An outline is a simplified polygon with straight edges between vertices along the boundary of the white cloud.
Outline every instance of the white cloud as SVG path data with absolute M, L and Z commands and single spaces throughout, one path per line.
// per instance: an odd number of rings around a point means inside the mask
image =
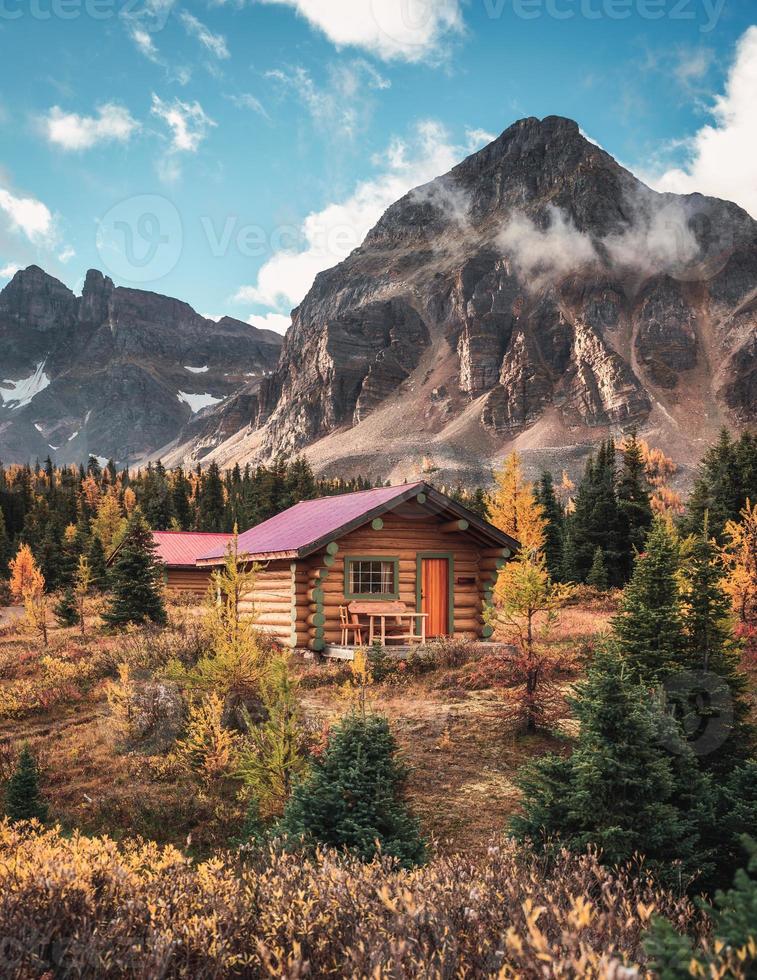
M 5 188 L 0 186 L 0 211 L 4 212 L 9 220 L 11 230 L 22 233 L 33 245 L 49 246 L 53 244 L 56 238 L 55 222 L 52 214 L 44 203 L 31 197 L 18 197 Z
M 281 314 L 270 312 L 263 315 L 252 315 L 248 317 L 248 321 L 251 325 L 261 329 L 271 330 L 283 336 L 291 325 L 291 318 Z
M 139 123 L 133 118 L 125 107 L 112 103 L 107 103 L 97 108 L 95 116 L 82 116 L 75 113 L 66 113 L 58 106 L 52 107 L 46 116 L 40 120 L 46 139 L 51 143 L 68 151 L 81 151 L 105 142 L 127 142 L 139 128 Z
M 496 135 L 480 128 L 469 128 L 465 130 L 466 144 L 466 150 L 470 153 L 474 152 L 496 139 Z
M 507 224 L 498 237 L 498 243 L 504 253 L 512 259 L 522 279 L 537 288 L 549 280 L 560 277 L 581 266 L 597 261 L 597 254 L 590 238 L 575 227 L 570 218 L 557 208 L 550 206 L 547 227 L 540 227 L 524 214 L 515 214 Z
M 245 109 L 253 111 L 268 119 L 269 117 L 265 108 L 258 98 L 249 93 L 229 94 L 225 97 L 238 109 Z
M 374 67 L 359 57 L 351 61 L 329 66 L 325 85 L 318 85 L 306 69 L 298 66 L 284 70 L 276 69 L 267 72 L 266 77 L 291 91 L 307 110 L 321 131 L 338 138 L 352 138 L 367 124 L 372 108 L 370 92 L 390 88 L 390 83 Z
M 0 278 L 5 279 L 10 279 L 21 269 L 20 265 L 13 263 L 8 263 L 0 269 Z
M 187 103 L 175 98 L 171 103 L 162 100 L 153 93 L 151 113 L 163 120 L 171 131 L 171 150 L 175 152 L 196 152 L 199 146 L 207 136 L 210 129 L 217 125 L 205 112 L 199 102 Z
M 225 37 L 219 34 L 215 34 L 197 18 L 187 11 L 181 11 L 179 17 L 187 33 L 193 36 L 215 57 L 221 60 L 228 59 L 230 56 Z
M 70 260 L 76 256 L 76 252 L 74 248 L 70 246 L 66 246 L 61 252 L 58 256 L 59 261 L 64 264 L 68 263 Z
M 159 53 L 151 34 L 137 23 L 128 25 L 129 34 L 140 52 L 152 62 L 159 63 Z
M 398 59 L 415 62 L 437 57 L 442 53 L 444 42 L 450 35 L 462 33 L 463 23 L 460 0 L 259 0 L 259 2 L 281 4 L 293 8 L 313 26 L 320 29 L 335 45 L 360 47 L 386 60 Z
M 299 236 L 303 246 L 300 250 L 278 251 L 261 268 L 255 285 L 241 287 L 234 298 L 238 302 L 258 303 L 273 308 L 297 305 L 308 291 L 317 273 L 338 263 L 358 246 L 386 209 L 410 190 L 449 170 L 466 152 L 465 148 L 452 143 L 445 129 L 437 122 L 427 121 L 419 124 L 411 142 L 394 139 L 383 156 L 373 161 L 384 169 L 372 179 L 360 183 L 348 198 L 307 216 L 300 227 Z
M 710 110 L 714 121 L 702 127 L 687 143 L 688 159 L 685 165 L 667 170 L 661 175 L 647 180 L 655 189 L 680 193 L 698 192 L 734 201 L 739 204 L 757 218 L 757 182 L 754 175 L 754 160 L 757 153 L 757 129 L 754 122 L 754 107 L 757 102 L 757 26 L 752 26 L 744 33 L 739 41 L 723 94 L 717 96 Z

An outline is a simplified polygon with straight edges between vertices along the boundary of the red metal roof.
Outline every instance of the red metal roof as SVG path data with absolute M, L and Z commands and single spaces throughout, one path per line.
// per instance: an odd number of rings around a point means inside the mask
M 168 567 L 183 566 L 194 566 L 198 558 L 211 550 L 217 551 L 222 557 L 233 535 L 226 533 L 215 533 L 172 531 L 152 531 L 153 537 L 156 546 L 155 551 L 156 558 Z
M 254 557 L 266 555 L 294 556 L 374 510 L 390 504 L 395 500 L 414 493 L 426 485 L 422 482 L 408 484 L 320 498 L 301 502 L 241 534 L 238 543 L 239 556 L 247 555 Z M 201 557 L 205 560 L 218 559 L 225 554 L 224 545 L 208 549 Z

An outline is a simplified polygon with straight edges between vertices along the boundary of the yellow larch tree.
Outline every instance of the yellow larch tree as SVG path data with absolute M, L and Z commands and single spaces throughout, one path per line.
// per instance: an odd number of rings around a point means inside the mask
M 544 546 L 546 521 L 542 507 L 536 500 L 533 484 L 524 479 L 521 458 L 515 450 L 505 460 L 501 468 L 494 472 L 496 488 L 487 501 L 492 524 L 518 541 L 523 551 L 532 552 L 540 552 Z
M 745 658 L 757 664 L 757 506 L 747 499 L 745 507 L 741 512 L 739 521 L 728 521 L 725 526 L 725 543 L 721 553 L 727 572 L 724 584 L 729 595 L 738 621 L 737 632 L 745 647 Z

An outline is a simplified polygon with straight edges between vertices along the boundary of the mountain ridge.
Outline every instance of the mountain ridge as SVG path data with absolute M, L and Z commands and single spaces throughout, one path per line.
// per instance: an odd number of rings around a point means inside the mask
M 143 458 L 161 456 L 168 465 L 215 459 L 222 465 L 270 460 L 275 454 L 305 452 L 319 472 L 408 481 L 434 471 L 444 482 L 485 479 L 492 464 L 511 448 L 520 449 L 531 469 L 558 465 L 575 469 L 598 440 L 636 428 L 684 467 L 691 467 L 722 424 L 738 429 L 757 420 L 757 222 L 735 204 L 697 194 L 678 195 L 653 191 L 582 134 L 574 120 L 550 116 L 519 120 L 488 145 L 390 206 L 347 259 L 320 273 L 295 311 L 279 354 L 248 379 L 239 369 L 220 403 L 178 420 L 171 411 L 162 443 L 152 431 Z M 91 320 L 101 320 L 112 287 L 93 273 L 86 305 Z M 60 318 L 65 298 L 49 285 L 34 314 L 43 326 Z M 182 344 L 196 336 L 187 304 L 163 298 L 182 327 Z M 122 314 L 135 297 L 156 295 L 122 289 L 118 306 Z M 239 321 L 225 320 L 212 330 L 234 334 Z M 0 353 L 3 341 L 3 300 L 0 292 Z M 0 456 L 4 447 L 0 414 Z
M 146 455 L 176 436 L 202 408 L 221 402 L 245 385 L 253 373 L 258 381 L 275 366 L 281 344 L 280 336 L 227 317 L 215 322 L 199 315 L 185 302 L 151 292 L 118 286 L 97 270 L 88 270 L 80 297 L 37 265 L 18 271 L 0 293 L 0 459 L 17 462 L 52 455 L 57 463 L 79 462 L 90 454 L 118 459 L 122 465 Z

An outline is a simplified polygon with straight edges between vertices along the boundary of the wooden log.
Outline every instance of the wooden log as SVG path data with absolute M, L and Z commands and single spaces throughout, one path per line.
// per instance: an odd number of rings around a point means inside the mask
M 438 528 L 439 531 L 444 534 L 458 532 L 465 532 L 470 526 L 468 521 L 464 519 L 458 519 L 441 524 Z
M 320 611 L 309 615 L 306 620 L 308 624 L 317 627 L 322 627 L 326 622 L 326 614 Z

